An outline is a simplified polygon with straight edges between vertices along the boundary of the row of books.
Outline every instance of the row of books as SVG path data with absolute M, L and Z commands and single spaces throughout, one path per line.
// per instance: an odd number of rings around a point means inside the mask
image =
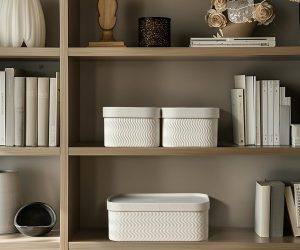
M 55 147 L 59 145 L 59 111 L 60 93 L 59 73 L 56 73 L 56 78 L 42 77 L 23 77 L 23 72 L 14 68 L 6 68 L 4 71 L 0 71 L 0 146 L 17 146 L 21 147 L 26 146 L 34 147 L 38 146 L 49 147 L 47 146 Z
M 191 38 L 190 41 L 190 47 L 275 47 L 276 45 L 276 38 L 274 37 L 242 37 L 232 38 L 217 37 L 213 38 Z
M 283 182 L 279 181 L 262 181 L 256 183 L 255 213 L 255 231 L 258 236 L 263 237 L 283 237 L 285 212 L 290 220 L 285 222 L 291 225 L 292 232 L 295 237 L 300 237 L 300 183 L 292 183 L 286 186 Z M 286 204 L 286 211 L 285 211 L 285 202 Z
M 233 129 L 234 143 L 241 146 L 286 146 L 290 145 L 291 108 L 291 98 L 286 96 L 286 87 L 280 87 L 280 80 L 265 80 L 257 81 L 256 76 L 235 75 L 235 88 L 231 90 L 232 115 L 233 123 Z

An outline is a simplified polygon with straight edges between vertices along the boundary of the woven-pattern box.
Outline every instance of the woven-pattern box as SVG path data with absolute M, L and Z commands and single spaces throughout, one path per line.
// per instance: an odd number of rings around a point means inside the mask
M 128 107 L 103 107 L 104 127 L 104 145 L 107 147 L 159 147 L 160 141 L 160 108 L 150 108 Z
M 115 241 L 202 241 L 208 239 L 209 211 L 210 204 L 208 196 L 204 194 L 128 194 L 126 195 L 118 195 L 110 197 L 107 202 L 109 225 L 109 239 Z
M 218 141 L 218 130 L 219 108 L 162 108 L 162 116 L 163 120 L 162 133 L 162 143 L 163 147 L 217 147 Z

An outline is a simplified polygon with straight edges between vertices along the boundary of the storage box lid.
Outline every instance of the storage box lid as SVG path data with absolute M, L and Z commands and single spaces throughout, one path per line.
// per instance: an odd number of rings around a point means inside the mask
M 162 108 L 162 117 L 164 118 L 168 118 L 173 119 L 171 118 L 176 118 L 205 119 L 216 119 L 220 117 L 220 113 L 219 108 Z
M 160 108 L 150 107 L 104 107 L 103 110 L 103 117 L 106 118 L 159 118 L 161 117 L 160 112 L 161 114 Z
M 197 193 L 193 194 L 181 194 L 176 193 L 172 194 L 122 194 L 109 197 L 107 201 L 107 209 L 110 211 L 174 211 L 205 211 L 209 209 L 210 205 L 209 199 L 208 195 L 204 194 Z

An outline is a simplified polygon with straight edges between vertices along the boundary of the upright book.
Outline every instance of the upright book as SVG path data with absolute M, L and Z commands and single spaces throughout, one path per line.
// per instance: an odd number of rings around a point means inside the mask
M 275 80 L 274 82 L 273 80 L 274 98 L 274 108 L 273 106 L 274 114 L 274 118 L 273 116 L 274 122 L 274 134 L 273 141 L 275 146 L 279 146 L 280 144 L 280 82 L 279 80 Z
M 5 88 L 6 90 L 5 83 L 5 71 L 0 71 L 0 146 L 5 146 L 6 142 L 5 141 L 5 136 L 6 132 L 5 130 L 6 124 L 5 126 L 6 120 L 5 122 L 6 116 L 6 93 Z
M 25 144 L 25 83 L 25 77 L 15 77 L 15 91 L 14 100 L 15 106 L 14 104 L 15 109 L 14 113 L 15 117 L 15 141 L 14 145 L 17 146 L 24 146 Z
M 38 86 L 37 77 L 27 77 L 26 80 L 26 146 L 29 146 L 34 147 L 38 145 L 37 125 L 38 105 L 37 101 L 38 99 Z
M 15 123 L 14 96 L 15 80 L 15 76 L 19 76 L 20 75 L 20 71 L 14 68 L 7 68 L 5 69 L 6 87 L 6 125 L 5 123 L 6 131 L 6 141 L 5 145 L 8 146 L 14 146 L 15 140 Z
M 256 85 L 255 102 L 255 106 L 256 124 L 256 144 L 257 146 L 261 146 L 261 83 L 260 81 L 256 81 Z
M 244 126 L 245 128 L 244 117 L 244 90 L 242 89 L 232 89 L 231 92 L 232 113 L 233 126 L 233 130 L 234 142 L 236 145 L 243 146 L 245 145 L 245 133 Z
M 265 146 L 269 145 L 268 142 L 268 81 L 264 80 L 262 81 L 261 82 L 261 131 L 262 141 L 262 145 Z
M 49 78 L 45 77 L 41 78 L 38 78 L 38 146 L 46 147 L 49 146 L 49 93 L 50 87 L 49 82 Z
M 59 73 L 56 73 L 56 78 L 50 78 L 50 90 L 49 111 L 49 146 L 51 147 L 55 147 L 59 146 L 59 126 L 60 118 L 59 120 L 60 114 L 60 77 Z
M 290 135 L 291 115 L 291 102 L 290 98 L 286 97 L 286 91 L 285 87 L 280 87 L 280 105 L 279 109 L 280 115 L 280 119 L 279 123 L 280 123 L 279 129 L 280 145 L 287 146 L 291 145 L 290 144 Z
M 269 80 L 268 83 L 268 112 L 267 110 L 268 118 L 268 144 L 269 146 L 273 146 L 274 144 L 274 85 L 272 80 Z

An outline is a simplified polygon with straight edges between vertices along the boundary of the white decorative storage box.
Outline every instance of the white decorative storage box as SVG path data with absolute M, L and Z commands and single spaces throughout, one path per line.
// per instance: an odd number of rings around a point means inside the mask
M 150 108 L 128 107 L 103 107 L 104 127 L 104 145 L 107 147 L 159 147 L 160 141 L 160 108 Z
M 162 143 L 163 147 L 217 147 L 218 137 L 218 130 L 219 108 L 162 108 L 163 127 L 162 136 Z
M 202 241 L 208 239 L 209 210 L 210 204 L 208 195 L 202 194 L 127 194 L 125 195 L 118 195 L 108 198 L 107 203 L 109 226 L 109 239 L 115 241 Z

